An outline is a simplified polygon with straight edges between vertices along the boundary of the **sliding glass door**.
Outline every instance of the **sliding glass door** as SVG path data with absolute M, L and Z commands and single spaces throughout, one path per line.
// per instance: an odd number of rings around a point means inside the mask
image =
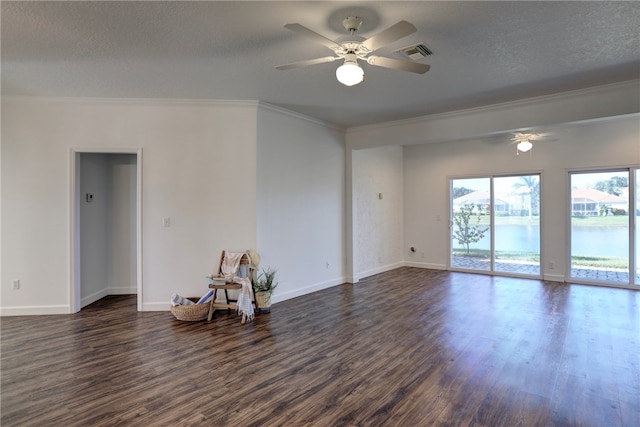
M 450 233 L 451 241 L 450 267 L 456 269 L 495 272 L 540 276 L 540 175 L 501 176 L 466 179 L 452 179 L 450 187 L 451 203 Z
M 635 237 L 630 233 L 633 218 L 632 212 L 636 211 L 635 217 L 637 218 L 637 201 L 633 210 L 630 204 L 630 174 L 628 170 L 588 172 L 575 172 L 570 174 L 571 202 L 571 249 L 570 260 L 571 264 L 570 275 L 571 279 L 590 282 L 602 282 L 625 285 L 632 283 L 638 283 L 637 250 L 630 252 L 630 239 L 638 240 L 637 231 Z M 634 280 L 630 282 L 631 252 L 636 252 L 635 263 Z M 636 170 L 635 177 L 639 176 Z
M 450 269 L 541 277 L 540 258 L 541 237 L 540 222 L 540 174 L 525 175 L 493 176 L 450 180 Z M 577 282 L 611 284 L 625 286 L 640 286 L 640 169 L 573 172 L 569 173 L 570 189 L 570 230 L 568 279 Z

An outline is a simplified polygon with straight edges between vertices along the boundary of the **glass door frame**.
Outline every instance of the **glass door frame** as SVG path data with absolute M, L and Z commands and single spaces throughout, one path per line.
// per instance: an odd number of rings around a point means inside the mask
M 636 195 L 640 193 L 640 181 L 637 179 L 640 174 L 640 166 L 620 166 L 622 167 L 600 168 L 587 168 L 571 169 L 567 170 L 567 266 L 565 277 L 565 283 L 574 283 L 639 290 L 640 288 L 640 265 L 637 264 L 640 257 L 640 231 L 636 211 L 639 206 L 640 201 L 636 200 Z M 628 199 L 628 273 L 629 279 L 627 283 L 602 280 L 588 280 L 571 276 L 573 267 L 572 256 L 573 252 L 572 247 L 572 214 L 573 210 L 572 191 L 572 175 L 586 173 L 606 173 L 608 172 L 626 172 L 628 175 L 629 190 Z
M 448 203 L 449 207 L 448 230 L 448 245 L 447 270 L 453 271 L 470 272 L 481 274 L 486 274 L 515 277 L 519 277 L 539 279 L 543 279 L 543 269 L 542 238 L 543 234 L 542 213 L 542 194 L 543 180 L 542 171 L 535 171 L 531 172 L 479 175 L 465 176 L 448 176 Z M 515 271 L 496 270 L 495 235 L 496 230 L 495 217 L 495 190 L 494 179 L 507 178 L 527 177 L 528 176 L 538 176 L 538 240 L 539 244 L 538 249 L 538 253 L 539 259 L 537 269 L 537 274 L 520 273 Z M 466 180 L 468 179 L 489 179 L 489 185 L 490 202 L 489 217 L 490 261 L 488 270 L 472 269 L 463 268 L 452 264 L 453 250 L 454 205 L 453 192 L 453 185 L 455 180 Z

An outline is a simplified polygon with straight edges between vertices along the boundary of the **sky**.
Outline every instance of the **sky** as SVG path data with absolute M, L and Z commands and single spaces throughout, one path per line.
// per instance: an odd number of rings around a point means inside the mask
M 514 188 L 514 184 L 523 182 L 520 176 L 508 176 L 506 177 L 494 177 L 494 192 L 503 194 L 512 192 Z M 490 182 L 489 178 L 474 178 L 470 179 L 455 179 L 455 187 L 464 187 L 476 191 L 482 190 L 489 191 Z
M 629 175 L 628 171 L 609 172 L 578 173 L 573 173 L 571 176 L 571 184 L 574 188 L 578 187 L 585 188 L 593 188 L 596 182 L 601 181 L 605 181 L 610 179 L 615 176 L 625 177 L 628 179 Z

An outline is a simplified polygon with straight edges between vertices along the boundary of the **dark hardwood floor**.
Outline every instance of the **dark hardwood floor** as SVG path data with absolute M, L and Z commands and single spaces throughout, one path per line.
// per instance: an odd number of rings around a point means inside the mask
M 242 325 L 234 313 L 217 313 L 213 322 L 179 322 L 168 312 L 137 312 L 135 296 L 109 296 L 73 315 L 7 317 L 1 319 L 1 426 L 408 426 L 640 426 L 640 292 L 627 290 L 411 268 L 403 268 L 364 279 L 356 285 L 345 284 L 274 305 L 270 314 L 259 314 L 253 322 Z

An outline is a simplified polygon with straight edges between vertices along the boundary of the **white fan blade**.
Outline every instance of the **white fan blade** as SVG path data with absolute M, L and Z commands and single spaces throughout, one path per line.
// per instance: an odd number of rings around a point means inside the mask
M 298 34 L 306 37 L 331 49 L 337 48 L 341 47 L 337 43 L 297 23 L 285 24 L 284 27 Z
M 389 44 L 407 36 L 417 31 L 416 27 L 412 24 L 403 20 L 382 31 L 366 40 L 361 44 L 372 52 Z
M 339 57 L 333 57 L 329 56 L 325 57 L 307 60 L 301 61 L 296 62 L 278 66 L 275 68 L 281 70 L 285 70 L 294 68 L 298 68 L 322 63 L 332 62 L 338 59 L 342 59 Z
M 425 73 L 430 70 L 430 65 L 426 64 L 413 62 L 404 60 L 400 60 L 386 57 L 376 56 L 368 56 L 366 59 L 369 64 L 382 67 L 405 71 L 421 74 Z

